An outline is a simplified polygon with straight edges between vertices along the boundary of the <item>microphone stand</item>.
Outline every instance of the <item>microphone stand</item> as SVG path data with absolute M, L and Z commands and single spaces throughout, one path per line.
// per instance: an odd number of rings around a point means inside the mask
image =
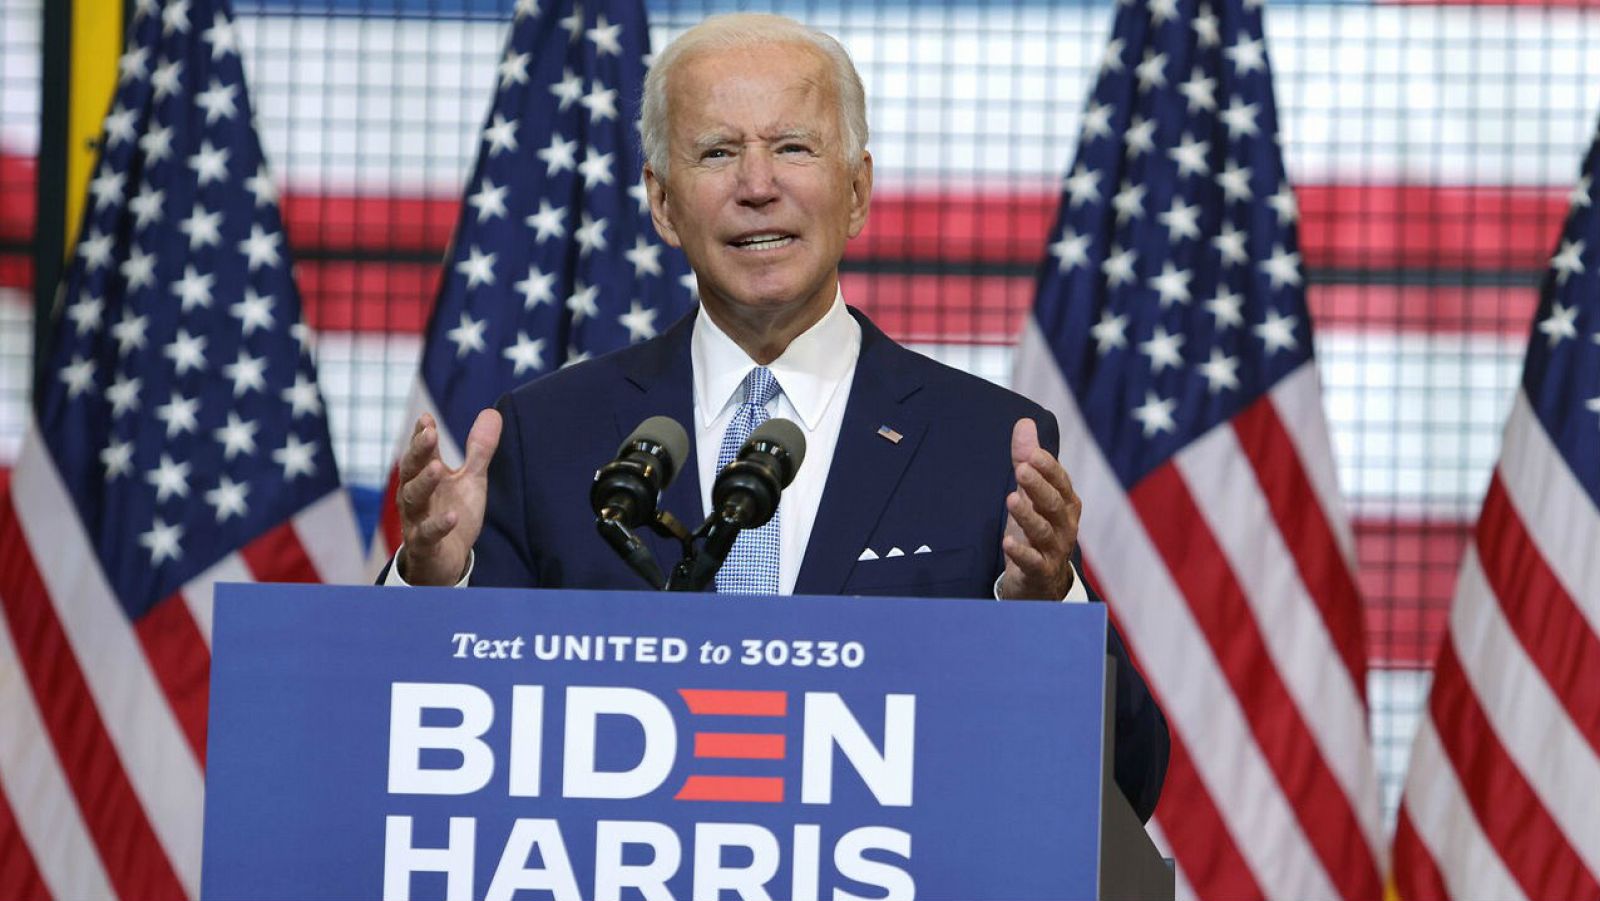
M 603 539 L 613 548 L 629 567 L 656 590 L 672 590 L 648 546 L 623 522 L 621 510 L 608 506 L 596 519 L 596 528 Z M 654 518 L 647 523 L 651 530 L 662 537 L 677 539 L 683 549 L 684 558 L 688 559 L 693 553 L 692 543 L 693 537 L 678 519 L 668 511 L 658 510 Z
M 689 541 L 684 542 L 684 556 L 674 568 L 666 585 L 666 591 L 703 592 L 719 570 L 748 517 L 747 508 L 752 503 L 748 497 L 736 496 L 725 503 L 722 509 L 707 519 L 691 538 L 703 541 L 697 551 Z

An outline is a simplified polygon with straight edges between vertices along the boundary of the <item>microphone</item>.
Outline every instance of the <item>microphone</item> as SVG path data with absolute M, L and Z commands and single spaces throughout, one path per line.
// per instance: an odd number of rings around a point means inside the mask
M 677 474 L 688 452 L 689 440 L 685 429 L 670 417 L 654 416 L 641 423 L 623 442 L 614 459 L 596 472 L 590 494 L 591 508 L 600 520 L 615 521 L 629 528 L 636 528 L 655 519 L 659 496 Z
M 712 507 L 721 512 L 723 518 L 739 529 L 757 528 L 768 522 L 776 511 L 782 490 L 791 483 L 805 456 L 805 438 L 800 428 L 788 419 L 772 418 L 758 426 L 740 449 L 736 458 L 718 474 L 712 493 Z
M 668 590 L 702 591 L 710 584 L 742 529 L 759 527 L 769 522 L 776 511 L 782 490 L 791 483 L 805 455 L 805 438 L 799 427 L 785 419 L 773 418 L 758 426 L 740 449 L 736 458 L 719 473 L 712 489 L 712 514 L 696 533 L 704 539 L 699 552 L 685 557 L 674 570 L 667 584 Z
M 674 478 L 687 454 L 689 439 L 683 427 L 671 418 L 657 415 L 644 421 L 623 442 L 614 459 L 596 472 L 590 494 L 591 506 L 596 515 L 596 530 L 633 571 L 657 590 L 665 585 L 665 579 L 650 550 L 632 530 L 641 525 L 655 524 L 659 496 Z

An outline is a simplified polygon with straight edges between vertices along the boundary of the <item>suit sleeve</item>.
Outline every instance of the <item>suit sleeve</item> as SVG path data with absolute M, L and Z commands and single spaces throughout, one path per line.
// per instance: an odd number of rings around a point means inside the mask
M 1170 755 L 1170 736 L 1165 718 L 1138 669 L 1134 665 L 1114 624 L 1108 621 L 1107 652 L 1115 661 L 1114 778 L 1142 822 L 1147 822 L 1153 814 L 1160 795 Z M 1059 455 L 1059 428 L 1053 415 L 1045 411 L 1038 419 L 1039 443 L 1053 454 Z M 1084 586 L 1091 602 L 1104 602 L 1084 574 Z M 1079 575 L 1085 573 L 1080 549 L 1074 549 L 1073 562 Z
M 476 586 L 536 587 L 540 584 L 538 570 L 528 543 L 528 496 L 526 488 L 527 468 L 534 464 L 527 458 L 520 418 L 510 396 L 505 396 L 495 405 L 504 422 L 501 441 L 489 465 L 485 518 L 482 531 L 474 547 L 476 557 L 469 584 Z

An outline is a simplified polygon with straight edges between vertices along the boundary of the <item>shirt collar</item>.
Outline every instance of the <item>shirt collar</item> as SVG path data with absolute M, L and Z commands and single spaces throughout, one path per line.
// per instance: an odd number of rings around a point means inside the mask
M 842 382 L 852 371 L 860 352 L 861 328 L 845 307 L 841 294 L 837 294 L 831 308 L 817 323 L 793 340 L 780 357 L 767 365 L 807 430 L 815 430 Z M 743 400 L 738 392 L 747 374 L 758 365 L 703 312 L 695 320 L 691 340 L 695 405 L 702 428 L 715 420 L 728 406 Z

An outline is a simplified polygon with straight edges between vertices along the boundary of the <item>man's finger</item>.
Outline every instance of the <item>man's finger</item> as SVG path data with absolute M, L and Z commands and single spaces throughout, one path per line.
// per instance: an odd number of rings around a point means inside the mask
M 1070 477 L 1057 457 L 1042 448 L 1036 446 L 1024 460 L 1014 460 L 1014 465 L 1019 471 L 1024 466 L 1030 466 L 1036 470 L 1062 495 L 1073 496 L 1074 490 Z
M 1011 440 L 1011 457 L 1014 465 L 1020 465 L 1030 460 L 1036 450 L 1040 450 L 1036 425 L 1032 419 L 1022 418 L 1015 423 Z
M 429 517 L 418 523 L 412 531 L 408 544 L 414 552 L 436 545 L 452 531 L 457 523 L 457 517 L 452 513 L 445 513 L 435 516 Z
M 1017 491 L 1008 500 L 1008 512 L 1022 534 L 1018 538 L 1025 539 L 1029 546 L 1042 551 L 1059 543 L 1058 539 L 1059 529 L 1057 525 L 1029 504 L 1025 495 Z
M 1068 508 L 1072 499 L 1069 495 L 1070 487 L 1065 487 L 1049 479 L 1047 475 L 1029 464 L 1018 468 L 1018 487 L 1039 514 L 1050 520 L 1064 523 Z
M 1026 583 L 1048 579 L 1051 569 L 1045 556 L 1032 546 L 1014 537 L 1007 537 L 1002 544 L 1003 553 L 1009 564 L 1015 567 L 1021 580 Z
M 411 480 L 431 462 L 439 458 L 438 449 L 438 433 L 436 428 L 429 426 L 418 430 L 413 436 L 401 458 L 398 469 L 400 481 L 405 482 Z
M 444 467 L 442 463 L 435 462 L 426 466 L 413 478 L 403 483 L 399 489 L 397 498 L 403 518 L 416 519 L 425 515 L 429 501 L 444 476 Z
M 474 476 L 481 476 L 485 473 L 499 443 L 503 426 L 502 416 L 494 409 L 484 409 L 477 417 L 467 437 L 464 470 Z

